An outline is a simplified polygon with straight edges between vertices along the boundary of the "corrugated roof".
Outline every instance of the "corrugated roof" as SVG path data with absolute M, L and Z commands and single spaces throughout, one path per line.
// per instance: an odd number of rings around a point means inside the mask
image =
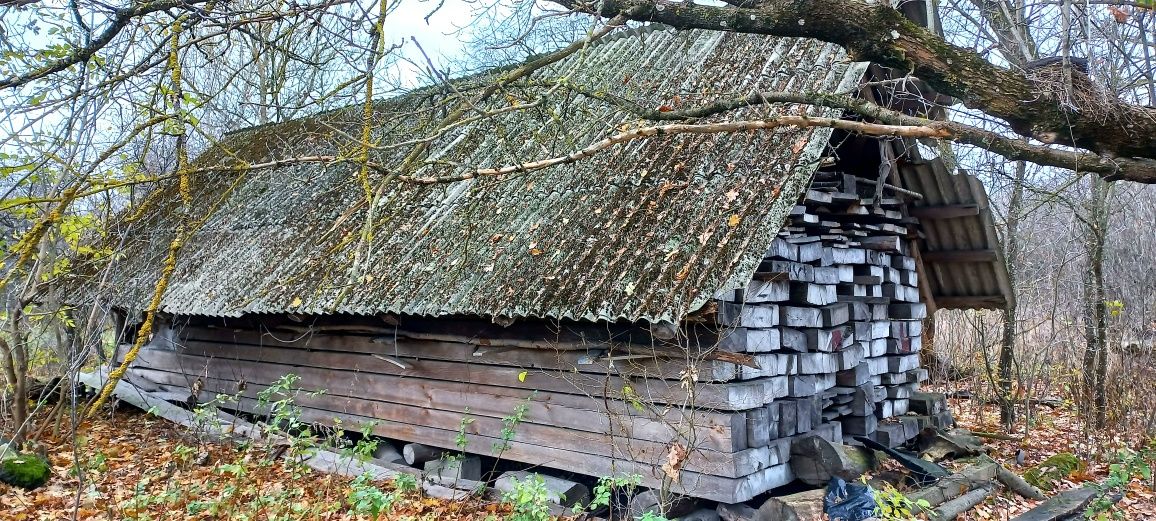
M 950 172 L 941 158 L 929 147 L 921 147 L 911 139 L 894 142 L 899 156 L 905 160 L 898 170 L 901 187 L 923 194 L 923 199 L 911 201 L 910 212 L 919 218 L 922 235 L 922 254 L 927 284 L 937 307 L 948 309 L 1001 309 L 1014 302 L 1006 267 L 986 192 L 981 182 L 971 174 Z
M 250 313 L 396 313 L 433 316 L 452 314 L 604 320 L 678 320 L 702 306 L 719 289 L 745 285 L 813 171 L 830 135 L 825 129 L 786 128 L 735 134 L 666 136 L 627 144 L 579 162 L 521 174 L 427 186 L 390 181 L 369 213 L 354 163 L 306 164 L 196 176 L 194 218 L 204 222 L 183 248 L 160 309 L 174 314 L 232 316 Z M 606 40 L 534 74 L 530 81 L 549 82 L 563 77 L 589 91 L 602 91 L 636 100 L 644 107 L 697 103 L 758 91 L 854 91 L 866 66 L 850 62 L 840 47 L 811 40 L 666 29 L 636 31 Z M 638 119 L 620 108 L 560 89 L 534 110 L 515 111 L 456 128 L 433 141 L 428 158 L 470 167 L 498 166 L 565 154 L 609 135 Z M 315 117 L 231 134 L 223 145 L 248 162 L 316 154 L 351 154 L 363 109 L 353 107 Z M 114 306 L 141 310 L 148 302 L 180 213 L 174 189 L 160 190 L 146 217 L 136 223 L 106 292 Z M 431 88 L 375 104 L 375 163 L 395 166 L 413 147 L 391 145 L 427 135 L 446 110 L 438 103 L 448 90 Z M 529 101 L 547 91 L 545 87 L 514 87 L 487 105 L 490 110 Z M 728 118 L 757 118 L 769 111 L 835 116 L 825 109 L 776 106 L 743 109 Z M 429 165 L 417 174 L 452 175 L 462 167 Z M 199 164 L 236 162 L 217 150 L 204 155 Z M 374 187 L 384 182 L 384 174 L 373 172 Z M 472 88 L 467 80 L 455 84 L 458 91 Z

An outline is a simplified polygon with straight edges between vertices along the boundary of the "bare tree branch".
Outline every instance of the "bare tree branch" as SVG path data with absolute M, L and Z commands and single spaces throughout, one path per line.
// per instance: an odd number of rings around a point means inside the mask
M 833 118 L 798 116 L 780 116 L 767 119 L 698 124 L 673 124 L 645 127 L 618 133 L 589 145 L 568 155 L 513 165 L 472 170 L 457 175 L 440 177 L 399 176 L 399 180 L 419 184 L 430 184 L 452 182 L 482 177 L 528 172 L 563 164 L 573 163 L 587 158 L 614 146 L 642 139 L 682 134 L 713 134 L 775 129 L 788 126 L 805 127 L 825 127 L 878 136 L 933 138 L 943 138 L 949 136 L 946 131 L 938 128 L 940 121 L 924 126 L 907 126 L 885 125 Z
M 107 45 L 124 29 L 130 25 L 133 20 L 149 14 L 175 8 L 190 6 L 207 2 L 209 0 L 158 0 L 158 1 L 139 4 L 132 7 L 119 9 L 115 11 L 107 27 L 86 45 L 76 49 L 67 55 L 32 71 L 0 79 L 0 89 L 16 88 L 66 69 L 70 66 L 86 62 Z
M 1047 77 L 1027 74 L 993 65 L 973 50 L 952 45 L 939 36 L 910 21 L 888 4 L 855 0 L 815 0 L 804 2 L 784 0 L 763 0 L 754 7 L 717 6 L 661 0 L 608 0 L 594 4 L 579 0 L 549 0 L 554 3 L 573 10 L 609 16 L 624 15 L 631 20 L 658 22 L 681 29 L 693 28 L 816 39 L 844 46 L 856 60 L 870 61 L 914 74 L 940 92 L 961 99 L 966 105 L 1007 122 L 1018 134 L 1048 143 L 1067 145 L 1113 156 L 1153 159 L 1156 155 L 1156 108 L 1125 104 L 1116 98 L 1100 96 L 1091 80 L 1081 74 L 1077 87 L 1089 91 L 1084 99 L 1096 102 L 1075 107 Z
M 941 138 L 975 146 L 997 153 L 1011 160 L 1024 160 L 1038 164 L 1097 174 L 1110 180 L 1127 180 L 1142 183 L 1156 183 L 1156 160 L 1141 158 L 1115 158 L 1110 156 L 1032 143 L 1026 140 L 1006 136 L 971 125 L 949 121 L 937 121 L 907 115 L 858 98 L 825 93 L 758 92 L 743 97 L 722 100 L 709 104 L 681 110 L 663 111 L 645 108 L 631 101 L 602 92 L 590 92 L 567 83 L 567 87 L 583 95 L 616 105 L 644 119 L 655 121 L 688 121 L 721 114 L 745 107 L 774 103 L 789 103 L 822 106 L 849 111 L 862 117 L 890 125 L 921 128 L 935 128 L 942 132 Z M 875 133 L 855 130 L 863 134 L 880 135 Z

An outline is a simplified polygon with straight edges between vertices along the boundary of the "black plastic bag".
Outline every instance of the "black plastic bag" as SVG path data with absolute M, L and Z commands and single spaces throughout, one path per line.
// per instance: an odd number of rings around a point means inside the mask
M 875 490 L 864 484 L 849 484 L 842 479 L 834 477 L 829 482 L 824 500 L 824 511 L 829 517 L 831 521 L 863 521 L 875 517 L 877 509 Z

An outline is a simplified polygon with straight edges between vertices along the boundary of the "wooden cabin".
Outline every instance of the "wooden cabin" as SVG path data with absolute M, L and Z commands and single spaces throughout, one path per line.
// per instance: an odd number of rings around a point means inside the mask
M 631 142 L 578 161 L 539 170 L 429 184 L 405 183 L 386 171 L 362 172 L 357 161 L 285 161 L 254 169 L 247 166 L 304 156 L 355 157 L 363 110 L 361 106 L 232 133 L 198 159 L 189 212 L 171 187 L 155 190 L 142 217 L 115 224 L 126 253 L 97 296 L 126 318 L 128 336 L 152 297 L 171 239 L 182 222 L 192 227 L 160 305 L 161 326 L 127 373 L 127 381 L 182 403 L 195 387 L 205 401 L 218 394 L 238 395 L 237 410 L 255 412 L 257 393 L 288 373 L 298 376 L 297 387 L 326 393 L 297 398 L 305 421 L 356 426 L 372 421 L 377 436 L 457 451 L 459 429 L 465 429 L 466 452 L 488 455 L 502 440 L 503 419 L 522 411 L 502 460 L 592 477 L 637 474 L 644 485 L 725 503 L 741 502 L 793 481 L 789 449 L 793 438 L 817 434 L 836 441 L 863 435 L 893 446 L 913 437 L 920 427 L 951 421 L 942 411 L 912 410 L 910 398 L 927 376 L 919 357 L 928 334 L 924 319 L 937 308 L 1001 308 L 1011 297 L 984 190 L 974 177 L 948 172 L 933 143 L 852 136 L 825 129 L 792 127 L 756 132 L 663 136 Z M 760 91 L 827 92 L 874 97 L 900 109 L 926 114 L 926 92 L 896 91 L 883 69 L 851 61 L 840 47 L 813 41 L 650 26 L 607 38 L 514 84 L 478 109 L 528 106 L 438 131 L 448 94 L 476 92 L 495 76 L 486 74 L 375 103 L 371 160 L 377 165 L 400 165 L 419 137 L 430 143 L 413 176 L 448 176 L 474 168 L 564 155 L 640 121 L 631 108 L 673 110 Z M 835 110 L 770 104 L 740 108 L 727 118 L 752 119 L 778 113 L 838 116 Z

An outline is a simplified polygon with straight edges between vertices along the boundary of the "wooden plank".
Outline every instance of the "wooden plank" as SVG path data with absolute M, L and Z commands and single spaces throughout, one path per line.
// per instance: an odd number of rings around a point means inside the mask
M 790 261 L 794 261 L 798 260 L 799 254 L 799 247 L 779 238 L 775 238 L 765 255 L 765 258 L 772 259 L 780 259 Z
M 791 306 L 780 306 L 779 309 L 781 313 L 780 322 L 785 326 L 795 328 L 814 328 L 823 326 L 822 313 L 819 308 L 814 308 Z
M 814 268 L 812 265 L 785 261 L 767 261 L 765 260 L 761 262 L 757 271 L 763 273 L 785 273 L 791 281 L 814 282 Z
M 810 347 L 822 352 L 833 352 L 849 345 L 854 341 L 854 333 L 851 325 L 847 325 L 826 329 L 820 329 L 814 328 L 805 330 Z
M 267 345 L 305 349 L 385 355 L 400 359 L 411 357 L 449 361 L 467 361 L 474 364 L 541 368 L 597 374 L 617 374 L 659 379 L 678 380 L 691 362 L 702 381 L 730 381 L 738 375 L 734 364 L 716 360 L 703 360 L 689 350 L 684 358 L 676 359 L 649 357 L 635 349 L 628 353 L 610 351 L 615 345 L 592 343 L 588 350 L 564 350 L 477 345 L 453 342 L 413 339 L 401 336 L 385 335 L 367 336 L 318 334 L 285 338 L 267 333 L 263 334 L 253 331 L 228 331 L 190 327 L 181 332 L 179 341 L 189 344 L 200 341 L 220 344 Z
M 744 303 L 770 303 L 786 301 L 790 298 L 790 282 L 786 280 L 776 281 L 764 281 L 754 280 L 749 283 L 745 292 L 744 299 Z
M 845 302 L 840 302 L 819 308 L 822 320 L 821 327 L 825 327 L 829 328 L 847 323 L 850 319 L 850 306 Z
M 625 388 L 629 388 L 639 402 L 681 405 L 692 404 L 697 407 L 727 410 L 744 410 L 764 405 L 765 382 L 697 383 L 691 393 L 679 382 L 654 379 L 629 379 L 613 375 L 599 375 L 526 367 L 507 367 L 421 359 L 406 359 L 408 367 L 401 367 L 389 361 L 368 354 L 348 353 L 265 347 L 260 349 L 244 346 L 189 343 L 186 347 L 189 353 L 227 358 L 281 364 L 318 370 L 344 370 L 367 373 L 413 377 L 440 380 L 598 396 L 603 396 L 608 389 L 619 400 Z
M 736 327 L 720 330 L 717 344 L 720 349 L 731 351 L 750 353 L 768 352 L 777 350 L 781 348 L 780 332 L 779 328 L 751 328 Z
M 892 252 L 900 254 L 905 254 L 906 250 L 903 242 L 901 238 L 897 236 L 871 236 L 858 239 L 863 248 L 874 250 Z
M 726 478 L 685 471 L 681 472 L 679 482 L 664 483 L 662 471 L 654 466 L 628 459 L 617 459 L 557 448 L 539 446 L 512 440 L 503 455 L 506 459 L 593 476 L 623 477 L 638 474 L 641 478 L 641 486 L 659 488 L 668 485 L 673 492 L 721 502 L 734 503 L 748 500 L 767 489 L 758 490 L 765 480 L 765 470 L 743 478 Z M 381 421 L 372 429 L 375 435 L 405 439 L 416 439 L 428 444 L 441 446 L 447 449 L 456 449 L 457 431 L 432 428 L 427 426 Z M 311 423 L 331 423 L 336 417 L 346 425 L 365 424 L 375 419 L 348 413 L 339 413 L 302 408 L 301 419 Z M 467 446 L 490 447 L 495 443 L 502 443 L 500 439 L 468 432 L 464 436 Z
M 747 439 L 756 446 L 764 446 L 769 445 L 771 438 L 770 429 L 769 410 L 765 407 L 745 411 L 747 422 Z
M 685 466 L 688 470 L 726 477 L 743 477 L 769 465 L 767 447 L 748 449 L 734 453 L 721 452 L 707 449 L 682 437 L 665 441 L 633 439 L 617 434 L 599 434 L 526 421 L 517 426 L 512 440 L 533 445 L 556 447 L 581 447 L 587 453 L 651 464 L 662 464 L 671 443 L 678 442 L 689 450 Z M 476 413 L 474 409 L 447 403 L 432 402 L 429 406 L 422 407 L 379 401 L 367 395 L 353 396 L 362 385 L 343 390 L 331 390 L 319 395 L 309 393 L 319 383 L 303 377 L 295 384 L 305 391 L 292 398 L 295 406 L 337 414 L 352 414 L 385 422 L 410 424 L 455 432 L 463 428 L 462 422 L 465 417 L 471 420 L 464 428 L 470 433 L 499 439 L 504 426 L 503 417 L 513 415 L 512 409 L 495 417 Z M 248 405 L 247 412 L 263 413 L 257 396 L 267 386 L 253 381 L 242 392 L 229 395 Z M 201 394 L 206 402 L 218 394 L 235 390 L 235 382 L 201 377 L 206 389 Z M 476 447 L 467 447 L 466 451 L 490 455 L 491 443 Z M 265 381 L 271 382 L 279 378 L 272 370 Z M 426 440 L 399 438 L 436 445 Z M 533 400 L 527 398 L 522 401 L 529 406 Z M 239 366 L 245 362 L 230 362 Z M 333 424 L 331 418 L 323 423 Z M 527 410 L 526 418 L 533 414 Z
M 834 266 L 814 268 L 814 282 L 817 284 L 837 284 L 844 281 L 841 280 L 839 268 Z
M 913 217 L 920 219 L 949 219 L 965 217 L 972 217 L 980 215 L 980 209 L 978 205 L 974 204 L 957 204 L 953 205 L 914 207 L 908 207 L 908 214 Z
M 1003 309 L 1006 305 L 1006 299 L 1002 296 L 940 296 L 935 299 L 937 307 L 947 309 Z
M 773 327 L 779 324 L 779 306 L 767 303 L 763 304 L 740 304 L 728 302 L 719 302 L 717 320 L 721 325 L 754 328 L 766 328 Z
M 831 284 L 818 284 L 803 282 L 791 282 L 789 286 L 790 304 L 795 305 L 805 304 L 804 305 L 824 306 L 835 302 L 837 298 L 836 290 L 836 286 Z
M 343 388 L 339 379 L 333 389 L 324 389 L 329 393 L 340 396 L 358 393 L 353 397 L 425 407 L 437 406 L 463 413 L 468 406 L 472 414 L 500 418 L 508 415 L 517 407 L 525 405 L 531 423 L 541 423 L 601 434 L 653 440 L 671 440 L 683 436 L 692 436 L 706 447 L 725 452 L 735 452 L 747 448 L 744 429 L 735 427 L 746 422 L 741 413 L 722 414 L 706 411 L 648 408 L 637 409 L 624 402 L 558 393 L 533 394 L 530 390 L 450 382 L 432 382 L 420 379 L 343 373 L 349 383 Z M 187 388 L 207 368 L 203 366 L 192 374 L 136 366 L 129 374 L 143 378 L 151 383 Z M 328 386 L 322 378 L 337 378 L 332 376 L 270 363 L 270 370 L 261 372 L 268 379 L 292 372 L 298 376 L 307 375 L 319 386 Z M 237 382 L 216 378 L 201 382 L 209 390 L 229 395 L 237 393 Z M 250 374 L 258 374 L 252 367 L 243 367 L 249 385 L 259 385 Z M 345 391 L 355 384 L 358 390 Z
M 625 459 L 615 459 L 548 447 L 540 447 L 516 441 L 510 443 L 503 457 L 513 460 L 595 476 L 629 476 L 635 474 L 642 476 L 642 485 L 656 488 L 665 486 L 663 473 L 656 467 Z M 680 475 L 680 479 L 671 486 L 672 492 L 723 502 L 739 502 L 748 500 L 768 489 L 785 484 L 791 480 L 774 479 L 776 467 L 771 467 L 742 478 L 725 478 L 684 471 Z M 418 439 L 449 449 L 457 449 L 457 431 L 449 431 L 416 425 L 377 422 L 373 434 L 404 439 Z M 371 423 L 375 419 L 351 414 L 302 408 L 302 419 L 311 423 L 326 423 L 339 418 L 345 425 Z M 466 432 L 466 441 L 473 446 L 492 446 L 496 439 Z M 252 407 L 255 402 L 245 398 Z

